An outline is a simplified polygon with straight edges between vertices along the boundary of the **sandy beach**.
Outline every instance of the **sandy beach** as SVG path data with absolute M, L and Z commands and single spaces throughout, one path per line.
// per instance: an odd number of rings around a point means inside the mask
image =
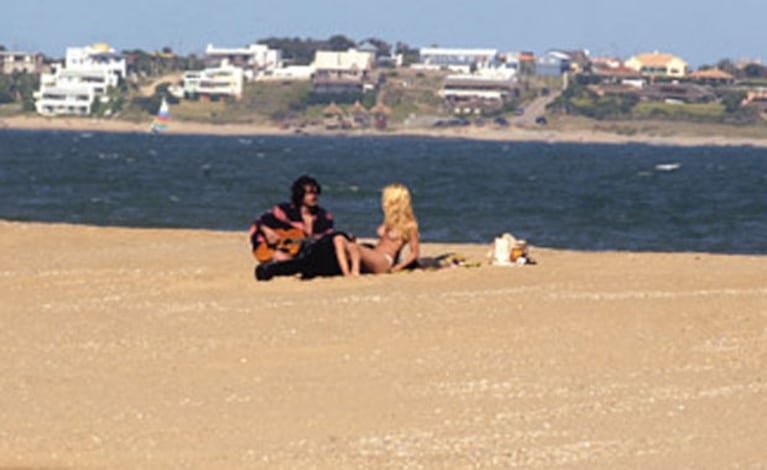
M 766 468 L 767 412 L 767 258 L 756 256 L 730 256 L 690 253 L 589 253 L 532 248 L 537 266 L 459 268 L 391 275 L 301 280 L 290 277 L 255 283 L 246 233 L 112 228 L 0 221 L 0 468 L 590 468 Z M 490 246 L 424 244 L 424 255 L 458 252 L 482 262 Z
M 624 144 L 633 143 L 679 146 L 744 146 L 767 147 L 767 135 L 763 138 L 713 135 L 694 136 L 690 135 L 677 135 L 665 136 L 636 134 L 626 135 L 594 130 L 556 130 L 547 128 L 495 127 L 423 128 L 393 128 L 383 132 L 368 130 L 353 130 L 340 132 L 324 129 L 318 125 L 301 131 L 305 135 L 409 136 L 440 137 L 515 142 L 580 143 Z M 92 132 L 148 133 L 148 123 L 138 123 L 113 119 L 98 119 L 66 117 L 50 118 L 38 116 L 13 116 L 0 119 L 0 129 L 49 130 Z M 185 121 L 175 121 L 165 133 L 181 135 L 189 134 L 202 135 L 296 135 L 295 129 L 285 129 L 278 126 L 259 124 L 215 124 Z

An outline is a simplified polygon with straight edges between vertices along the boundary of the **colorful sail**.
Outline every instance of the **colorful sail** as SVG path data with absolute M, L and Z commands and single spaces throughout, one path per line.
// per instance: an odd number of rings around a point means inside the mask
M 163 98 L 160 108 L 157 114 L 153 120 L 149 129 L 153 132 L 158 132 L 166 130 L 168 126 L 169 118 L 169 112 L 167 103 L 165 99 Z

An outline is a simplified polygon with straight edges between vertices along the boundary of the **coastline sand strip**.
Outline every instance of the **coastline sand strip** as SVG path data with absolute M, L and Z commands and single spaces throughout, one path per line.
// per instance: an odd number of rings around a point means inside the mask
M 532 247 L 538 266 L 500 268 L 492 266 L 345 279 L 254 281 L 246 234 L 214 231 L 134 229 L 0 221 L 0 468 L 249 468 L 271 466 L 279 468 L 626 468 L 759 468 L 765 461 L 767 394 L 767 259 L 762 256 L 731 256 L 696 253 L 586 253 Z M 454 251 L 483 262 L 489 245 L 424 244 L 425 256 Z

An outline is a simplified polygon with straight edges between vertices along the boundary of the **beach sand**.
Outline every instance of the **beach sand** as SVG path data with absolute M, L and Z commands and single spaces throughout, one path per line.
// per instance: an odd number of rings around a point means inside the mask
M 589 253 L 532 248 L 536 266 L 459 268 L 391 275 L 255 282 L 246 233 L 112 228 L 0 221 L 0 468 L 554 468 L 764 468 L 767 464 L 767 258 L 683 253 Z M 424 255 L 458 252 L 482 262 L 490 246 L 426 244 Z
M 393 136 L 412 136 L 518 142 L 575 143 L 628 144 L 632 143 L 675 146 L 742 146 L 767 147 L 767 137 L 761 138 L 714 135 L 674 135 L 664 136 L 636 134 L 632 135 L 617 134 L 603 131 L 575 129 L 559 130 L 542 127 L 530 128 L 514 127 L 501 128 L 490 126 L 481 127 L 433 128 L 393 128 L 382 132 L 373 130 L 357 130 L 343 131 L 327 130 L 318 125 L 299 131 L 304 135 Z M 0 119 L 0 129 L 45 130 L 96 132 L 148 133 L 149 123 L 138 123 L 113 119 L 99 119 L 68 117 L 51 118 L 38 116 L 14 116 Z M 179 135 L 191 134 L 196 135 L 297 135 L 295 129 L 285 129 L 278 126 L 262 124 L 218 124 L 184 121 L 174 121 L 164 133 Z

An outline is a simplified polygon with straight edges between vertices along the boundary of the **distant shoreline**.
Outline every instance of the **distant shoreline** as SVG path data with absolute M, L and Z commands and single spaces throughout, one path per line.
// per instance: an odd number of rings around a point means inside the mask
M 517 142 L 608 144 L 640 144 L 678 146 L 740 146 L 767 147 L 767 136 L 763 139 L 712 135 L 708 136 L 660 136 L 637 134 L 631 136 L 592 130 L 574 130 L 566 131 L 547 129 L 534 130 L 516 127 L 501 128 L 481 127 L 462 127 L 442 129 L 419 128 L 407 129 L 393 129 L 381 132 L 370 130 L 335 131 L 314 127 L 298 131 L 265 124 L 218 124 L 183 121 L 174 121 L 166 133 L 172 135 L 206 135 L 229 136 L 273 135 L 368 136 L 384 137 L 395 136 L 411 136 Z M 35 116 L 13 116 L 0 119 L 0 129 L 98 132 L 121 133 L 149 133 L 149 124 L 118 120 L 58 117 L 54 118 Z

